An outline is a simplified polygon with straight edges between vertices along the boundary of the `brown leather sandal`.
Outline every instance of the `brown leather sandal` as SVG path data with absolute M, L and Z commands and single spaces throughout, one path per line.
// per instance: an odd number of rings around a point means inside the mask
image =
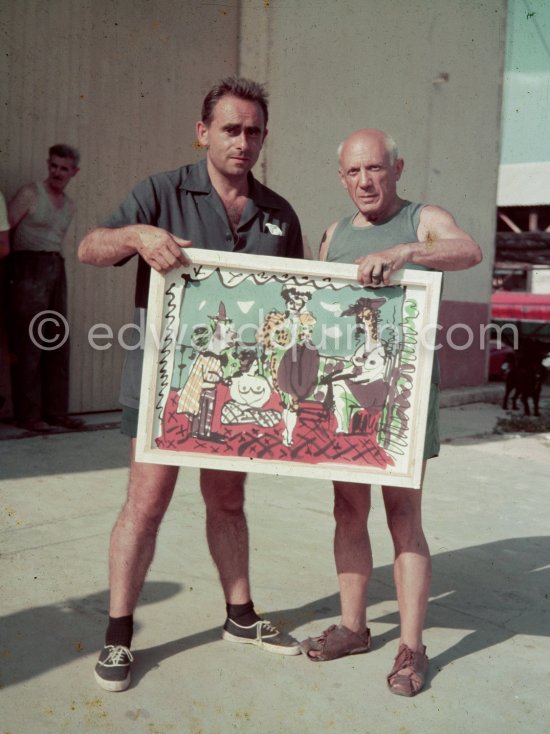
M 401 644 L 392 669 L 387 678 L 388 686 L 393 694 L 410 697 L 417 695 L 424 687 L 428 671 L 428 658 L 426 655 L 426 648 L 424 645 L 421 651 L 414 652 L 406 644 Z M 405 673 L 406 668 L 410 671 Z
M 312 638 L 308 638 L 300 643 L 303 653 L 313 662 L 328 661 L 349 655 L 365 653 L 369 651 L 371 646 L 371 634 L 368 628 L 364 633 L 358 634 L 343 625 L 332 625 L 319 636 Z M 320 654 L 314 656 L 310 655 L 312 651 Z

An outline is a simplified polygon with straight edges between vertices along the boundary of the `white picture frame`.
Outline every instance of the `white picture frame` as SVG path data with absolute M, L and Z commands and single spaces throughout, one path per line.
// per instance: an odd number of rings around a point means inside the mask
M 163 276 L 152 270 L 145 337 L 136 458 L 143 462 L 420 488 L 442 273 L 408 268 L 393 274 L 389 287 L 363 287 L 356 281 L 357 266 L 188 248 L 191 264 Z

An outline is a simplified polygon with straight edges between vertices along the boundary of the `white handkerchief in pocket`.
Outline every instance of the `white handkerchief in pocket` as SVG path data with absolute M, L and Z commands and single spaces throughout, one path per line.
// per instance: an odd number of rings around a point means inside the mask
M 266 228 L 270 234 L 278 236 L 282 236 L 283 233 L 279 226 L 275 224 L 271 223 L 266 223 Z

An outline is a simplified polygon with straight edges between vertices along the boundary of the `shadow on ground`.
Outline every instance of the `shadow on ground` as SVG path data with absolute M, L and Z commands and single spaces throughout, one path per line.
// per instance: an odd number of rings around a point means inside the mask
M 433 559 L 433 580 L 426 626 L 462 630 L 465 634 L 456 644 L 431 658 L 431 678 L 452 662 L 510 639 L 517 635 L 550 636 L 550 566 L 550 537 L 540 536 L 508 539 L 435 555 Z M 0 636 L 2 640 L 2 688 L 22 682 L 72 661 L 79 655 L 99 647 L 105 618 L 108 594 L 104 591 L 84 598 L 67 600 L 56 604 L 24 610 L 0 619 Z M 133 686 L 168 658 L 219 639 L 222 630 L 217 626 L 160 645 L 138 650 L 133 671 Z M 271 611 L 264 616 L 287 631 L 319 621 L 318 633 L 339 614 L 339 595 L 334 594 L 315 599 L 300 607 Z M 374 647 L 392 643 L 391 659 L 395 653 L 395 642 L 399 638 L 398 615 L 394 613 L 370 617 Z M 370 605 L 394 601 L 393 568 L 388 565 L 375 569 L 369 591 Z M 181 592 L 182 586 L 176 583 L 149 582 L 145 585 L 140 604 L 159 602 Z M 394 625 L 382 635 L 377 635 L 377 624 Z M 324 581 L 333 584 L 336 580 L 332 577 Z M 159 626 L 162 622 L 162 608 L 159 612 Z
M 42 435 L 30 435 L 17 440 L 15 444 L 13 440 L 0 441 L 0 478 L 4 480 L 31 477 L 44 477 L 59 474 L 99 471 L 128 467 L 129 458 L 129 439 L 115 428 L 53 433 Z

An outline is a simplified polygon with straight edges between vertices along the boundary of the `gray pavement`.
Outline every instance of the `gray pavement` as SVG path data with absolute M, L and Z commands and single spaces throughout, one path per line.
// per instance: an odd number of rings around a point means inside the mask
M 550 724 L 550 555 L 549 518 L 550 434 L 493 435 L 492 430 L 502 411 L 494 402 L 462 404 L 448 395 L 442 414 L 444 445 L 439 459 L 431 461 L 424 490 L 425 528 L 432 549 L 434 575 L 425 633 L 432 674 L 425 692 L 413 699 L 402 699 L 387 692 L 385 678 L 395 654 L 399 632 L 392 578 L 392 553 L 378 486 L 373 488 L 373 509 L 370 522 L 375 564 L 368 603 L 374 646 L 369 654 L 313 665 L 305 657 L 287 658 L 220 641 L 224 602 L 204 537 L 204 509 L 197 487 L 197 470 L 184 469 L 160 533 L 158 549 L 136 616 L 135 661 L 132 687 L 124 693 L 107 693 L 97 688 L 91 673 L 103 636 L 107 603 L 106 551 L 112 523 L 125 495 L 127 443 L 114 427 L 118 414 L 86 417 L 92 431 L 35 436 L 4 432 L 0 447 L 2 541 L 0 734 L 85 734 L 89 732 L 152 734 L 225 734 L 231 731 L 267 734 L 378 734 L 548 732 Z M 331 487 L 329 482 L 250 475 L 247 496 L 254 600 L 262 614 L 301 639 L 338 621 L 339 608 L 332 553 Z

